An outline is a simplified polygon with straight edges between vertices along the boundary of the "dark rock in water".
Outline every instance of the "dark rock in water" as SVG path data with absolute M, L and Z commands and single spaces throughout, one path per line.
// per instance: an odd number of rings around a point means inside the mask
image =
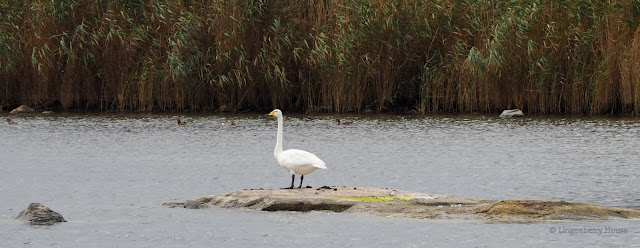
M 66 222 L 66 220 L 58 213 L 46 207 L 39 203 L 31 203 L 27 208 L 20 212 L 18 216 L 15 219 L 24 221 L 32 225 L 52 225 L 59 222 Z
M 35 109 L 31 108 L 26 105 L 21 105 L 15 109 L 13 109 L 10 113 L 10 114 L 25 113 L 31 113 L 35 112 Z
M 505 110 L 501 113 L 499 117 L 507 118 L 512 117 L 523 117 L 524 115 L 524 114 L 521 110 L 517 109 L 512 109 L 510 110 Z

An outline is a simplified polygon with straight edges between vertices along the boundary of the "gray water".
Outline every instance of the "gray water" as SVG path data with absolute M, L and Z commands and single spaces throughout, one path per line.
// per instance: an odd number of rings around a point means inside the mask
M 290 185 L 290 174 L 278 166 L 273 156 L 277 122 L 261 115 L 225 116 L 185 116 L 188 126 L 179 126 L 167 116 L 154 119 L 143 116 L 76 115 L 72 116 L 10 116 L 18 125 L 0 124 L 0 247 L 371 247 L 453 247 L 596 246 L 632 246 L 640 244 L 640 221 L 566 222 L 549 222 L 529 224 L 508 224 L 422 220 L 324 212 L 299 213 L 219 209 L 202 210 L 160 208 L 159 203 L 182 201 L 202 196 L 252 188 L 278 188 Z M 351 126 L 337 125 L 331 116 L 316 116 L 313 121 L 303 122 L 293 117 L 285 118 L 285 148 L 297 148 L 313 152 L 326 162 L 328 169 L 314 172 L 305 178 L 305 185 L 388 187 L 436 194 L 453 195 L 481 199 L 538 198 L 585 202 L 640 210 L 640 189 L 637 185 L 640 173 L 640 121 L 635 119 L 539 117 L 505 119 L 483 116 L 421 116 L 340 116 L 355 123 Z M 31 202 L 39 202 L 62 214 L 69 222 L 46 227 L 32 227 L 11 220 Z M 570 234 L 564 231 L 576 228 L 608 228 L 624 228 L 628 233 L 612 234 Z M 221 125 L 225 120 L 235 120 L 236 126 Z

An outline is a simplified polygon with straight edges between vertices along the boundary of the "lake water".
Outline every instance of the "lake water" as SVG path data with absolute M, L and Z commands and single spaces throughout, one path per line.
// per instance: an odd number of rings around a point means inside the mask
M 153 117 L 129 115 L 7 116 L 19 124 L 5 124 L 6 113 L 0 127 L 0 247 L 429 247 L 464 247 L 597 246 L 628 247 L 640 244 L 640 221 L 566 222 L 549 222 L 529 224 L 508 224 L 422 220 L 324 212 L 299 213 L 219 209 L 197 210 L 163 208 L 158 204 L 251 188 L 278 188 L 290 185 L 290 174 L 279 166 L 273 157 L 276 131 L 276 120 L 260 115 L 184 116 L 187 126 L 179 126 L 168 116 Z M 328 169 L 317 171 L 305 177 L 305 186 L 356 186 L 384 187 L 481 199 L 536 198 L 585 202 L 640 210 L 640 120 L 621 118 L 597 118 L 531 117 L 516 119 L 504 119 L 479 115 L 461 116 L 339 116 L 345 120 L 355 121 L 352 125 L 337 125 L 332 116 L 312 116 L 314 121 L 304 122 L 285 114 L 284 147 L 310 150 L 326 162 Z M 69 222 L 52 226 L 32 227 L 11 220 L 31 202 L 39 202 L 63 215 Z M 626 234 L 569 234 L 571 228 L 625 228 Z M 236 126 L 221 125 L 228 120 L 235 120 Z

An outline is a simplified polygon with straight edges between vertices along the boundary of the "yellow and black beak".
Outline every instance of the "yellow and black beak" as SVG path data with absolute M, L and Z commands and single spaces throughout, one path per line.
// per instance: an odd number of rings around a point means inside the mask
M 272 111 L 267 115 L 272 116 L 276 113 L 273 111 Z

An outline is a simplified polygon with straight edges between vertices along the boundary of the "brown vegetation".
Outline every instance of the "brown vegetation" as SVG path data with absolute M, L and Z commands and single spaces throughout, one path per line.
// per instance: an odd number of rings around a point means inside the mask
M 213 111 L 221 108 L 238 110 L 279 108 L 298 111 L 355 112 L 366 110 L 414 109 L 420 112 L 496 112 L 510 108 L 519 108 L 529 113 L 610 114 L 637 115 L 640 110 L 640 0 L 582 1 L 501 0 L 440 0 L 396 1 L 374 0 L 303 1 L 235 0 L 178 1 L 158 0 L 89 1 L 0 0 L 0 107 L 24 104 L 42 107 L 57 105 L 67 110 L 130 111 L 179 111 L 187 109 L 198 111 Z

